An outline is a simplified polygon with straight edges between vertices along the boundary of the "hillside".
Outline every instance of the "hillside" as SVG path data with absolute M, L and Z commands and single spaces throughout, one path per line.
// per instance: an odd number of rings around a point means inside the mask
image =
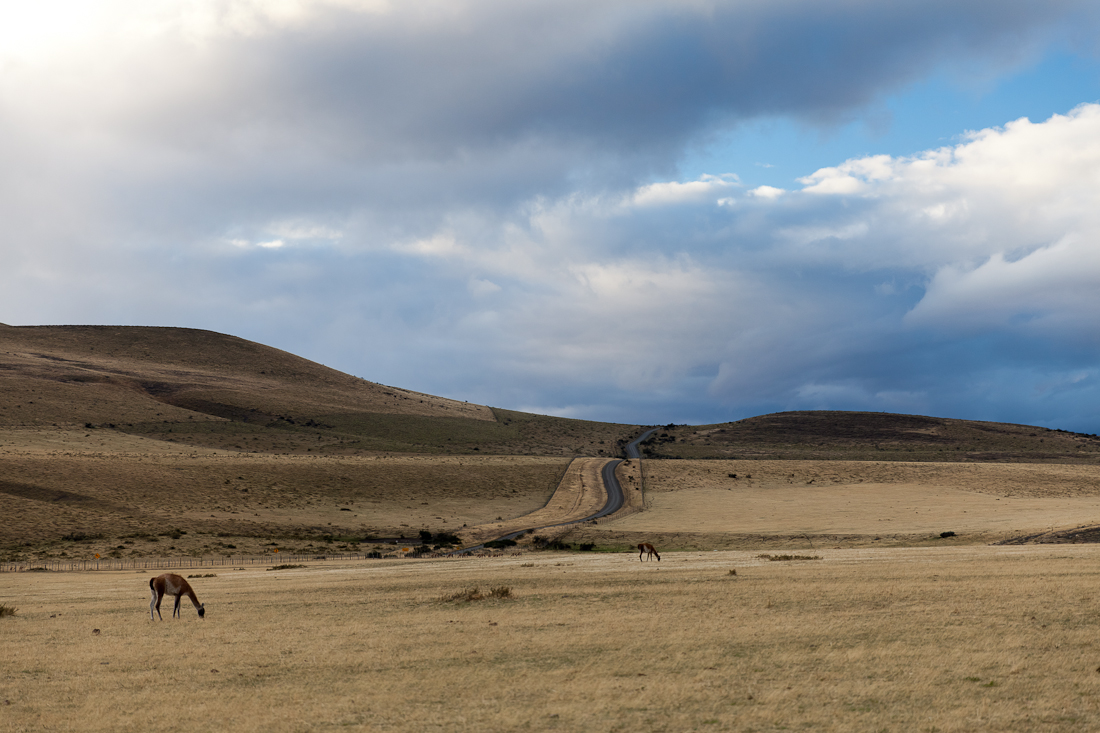
M 183 445 L 262 453 L 310 453 L 351 455 L 382 452 L 433 454 L 479 453 L 549 455 L 616 455 L 619 443 L 637 434 L 637 427 L 540 416 L 490 408 L 373 383 L 261 344 L 209 331 L 173 328 L 93 326 L 0 327 L 0 427 L 77 427 L 141 436 Z
M 169 328 L 66 326 L 0 327 L 0 515 L 0 559 L 255 553 L 277 546 L 305 551 L 380 537 L 415 536 L 419 530 L 462 533 L 463 528 L 522 516 L 546 504 L 574 455 L 616 455 L 643 427 L 541 416 L 470 404 L 373 383 L 260 344 L 209 331 Z M 852 474 L 848 484 L 879 483 L 916 496 L 928 486 L 882 479 L 880 462 L 957 464 L 962 471 L 949 471 L 952 490 L 973 491 L 977 484 L 963 463 L 1095 464 L 1100 461 L 1100 440 L 1093 436 L 1019 425 L 864 412 L 786 412 L 710 426 L 664 426 L 642 447 L 648 458 L 682 459 L 653 464 L 654 491 L 686 489 L 684 506 L 704 506 L 701 516 L 720 517 L 748 476 L 765 477 L 767 461 L 784 461 L 782 491 L 810 470 L 802 485 L 840 492 L 847 483 L 831 477 L 842 468 Z M 760 542 L 759 533 L 724 520 L 715 536 L 657 535 L 673 546 L 719 547 L 732 542 Z M 1089 473 L 1066 496 L 1094 495 Z M 704 474 L 719 484 L 691 490 Z M 910 533 L 900 532 L 895 542 L 915 542 Z M 946 479 L 937 478 L 932 489 L 944 490 Z M 1042 529 L 1023 523 L 1020 534 Z
M 977 462 L 1019 462 L 1100 463 L 1100 437 L 1024 425 L 869 412 L 804 411 L 769 414 L 729 423 L 700 426 L 666 425 L 643 444 L 643 455 L 652 458 L 677 458 Z

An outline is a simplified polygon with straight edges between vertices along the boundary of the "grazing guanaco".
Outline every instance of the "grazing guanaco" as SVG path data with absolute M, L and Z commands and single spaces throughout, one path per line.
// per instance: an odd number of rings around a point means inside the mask
M 150 579 L 149 584 L 152 594 L 150 605 L 150 615 L 152 620 L 154 611 L 161 620 L 160 609 L 161 600 L 165 594 L 175 596 L 173 617 L 180 616 L 181 597 L 185 594 L 196 608 L 200 618 L 204 617 L 205 613 L 204 605 L 199 602 L 193 589 L 183 577 L 175 574 L 164 574 Z
M 660 555 L 652 544 L 648 543 L 642 543 L 637 546 L 639 550 L 639 559 L 641 562 L 643 554 L 647 554 L 647 560 L 654 556 L 660 561 Z

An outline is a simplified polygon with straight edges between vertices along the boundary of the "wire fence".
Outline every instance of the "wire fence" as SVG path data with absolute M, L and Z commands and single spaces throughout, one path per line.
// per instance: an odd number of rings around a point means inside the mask
M 269 554 L 250 556 L 241 555 L 235 556 L 157 558 L 108 558 L 73 560 L 67 559 L 32 560 L 0 563 L 0 572 L 64 571 L 129 570 L 154 569 L 195 569 L 221 567 L 271 566 L 312 561 L 340 561 L 378 559 L 379 554 L 357 553 L 295 554 L 281 552 Z M 381 556 L 390 558 L 407 557 L 420 557 L 415 553 L 393 553 Z

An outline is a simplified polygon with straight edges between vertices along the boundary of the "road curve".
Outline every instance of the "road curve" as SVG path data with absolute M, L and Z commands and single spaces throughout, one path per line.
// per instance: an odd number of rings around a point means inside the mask
M 626 457 L 629 459 L 641 459 L 642 457 L 639 446 L 644 441 L 660 428 L 652 428 L 641 435 L 626 446 Z
M 514 539 L 528 532 L 549 528 L 577 524 L 607 516 L 619 510 L 623 505 L 625 500 L 622 488 L 615 474 L 616 469 L 622 462 L 621 458 L 608 462 L 603 468 L 601 475 L 607 497 L 605 504 L 598 512 L 582 518 L 565 522 L 542 525 L 535 527 L 523 529 L 498 537 L 494 541 Z M 641 459 L 639 444 L 655 432 L 659 428 L 654 428 L 647 431 L 626 446 L 625 451 L 627 458 Z M 477 545 L 455 551 L 450 554 L 464 554 L 484 547 L 485 542 Z

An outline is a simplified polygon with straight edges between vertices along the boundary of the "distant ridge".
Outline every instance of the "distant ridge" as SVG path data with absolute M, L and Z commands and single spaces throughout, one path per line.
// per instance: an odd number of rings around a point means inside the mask
M 1046 462 L 1087 463 L 1100 462 L 1100 438 L 1094 435 L 1016 424 L 876 412 L 836 411 L 794 411 L 762 415 L 728 423 L 700 426 L 665 426 L 642 446 L 646 456 L 656 458 L 810 459 L 885 460 L 968 462 Z

